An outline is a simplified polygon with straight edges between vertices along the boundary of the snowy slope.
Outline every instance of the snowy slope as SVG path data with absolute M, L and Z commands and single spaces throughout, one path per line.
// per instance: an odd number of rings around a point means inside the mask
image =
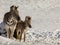
M 45 30 L 53 31 L 51 30 L 55 31 L 56 29 L 60 29 L 60 0 L 16 0 L 18 1 L 14 0 L 0 0 L 0 13 L 1 17 L 0 18 L 0 22 L 2 22 L 4 14 L 9 11 L 9 7 L 12 5 L 16 5 L 19 6 L 18 10 L 19 10 L 21 18 L 24 20 L 25 16 L 28 15 L 32 17 L 32 25 L 34 29 L 46 31 Z M 38 26 L 38 24 L 39 24 L 39 25 Z M 36 29 L 36 27 L 37 27 L 37 28 Z
M 23 21 L 26 15 L 27 16 L 28 15 L 32 17 L 32 28 L 28 30 L 30 31 L 27 32 L 27 42 L 26 40 L 27 44 L 25 45 L 31 44 L 29 45 L 33 44 L 31 45 L 38 45 L 36 44 L 41 45 L 39 44 L 44 45 L 60 45 L 60 0 L 16 0 L 18 1 L 14 0 L 0 0 L 0 25 L 1 29 L 0 30 L 3 30 L 1 31 L 0 32 L 4 33 L 3 32 L 6 32 L 4 30 L 4 26 L 2 22 L 3 20 L 4 14 L 9 11 L 10 6 L 13 5 L 19 6 L 18 10 L 19 10 L 20 17 L 21 17 Z M 5 36 L 4 34 L 2 35 Z M 5 37 L 5 39 L 6 39 L 6 38 Z

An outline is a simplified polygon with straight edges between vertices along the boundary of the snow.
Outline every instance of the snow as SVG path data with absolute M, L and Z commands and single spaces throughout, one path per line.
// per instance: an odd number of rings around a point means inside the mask
M 21 45 L 19 44 L 24 45 L 26 45 L 24 44 L 29 45 L 60 45 L 60 0 L 16 0 L 18 1 L 14 0 L 0 0 L 0 33 L 2 33 L 2 38 L 0 35 L 0 45 Z M 25 18 L 26 15 L 27 17 L 27 15 L 32 17 L 32 28 L 30 29 L 28 29 L 26 42 L 21 41 L 23 42 L 21 42 L 17 40 L 14 40 L 6 38 L 6 35 L 3 33 L 5 33 L 3 21 L 4 14 L 9 11 L 9 9 L 11 5 L 14 5 L 19 6 L 18 11 L 19 9 L 19 14 L 22 20 L 26 19 Z

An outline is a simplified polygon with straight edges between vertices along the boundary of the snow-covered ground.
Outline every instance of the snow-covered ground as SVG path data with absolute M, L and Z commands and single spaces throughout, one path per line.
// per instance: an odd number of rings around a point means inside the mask
M 32 17 L 32 28 L 28 30 L 30 31 L 27 32 L 27 39 L 25 43 L 23 42 L 21 43 L 28 45 L 60 45 L 60 0 L 0 0 L 0 25 L 1 29 L 0 27 L 0 32 L 4 34 L 1 35 L 5 36 L 4 33 L 5 33 L 4 28 L 3 21 L 2 23 L 4 15 L 4 14 L 9 11 L 10 6 L 13 5 L 19 6 L 19 8 L 18 8 L 21 19 L 23 20 L 26 18 L 24 17 L 28 15 Z M 1 40 L 3 40 L 8 42 L 4 43 L 6 42 L 3 42 L 4 44 L 5 45 L 13 45 L 13 41 L 14 42 L 16 42 L 9 39 L 3 38 L 5 37 L 0 37 L 0 39 L 1 39 L 0 42 L 1 45 L 3 45 L 1 43 L 2 41 Z M 18 45 L 19 44 L 18 41 L 16 40 L 17 43 L 14 44 Z M 11 42 L 12 42 L 12 43 L 8 43 Z

